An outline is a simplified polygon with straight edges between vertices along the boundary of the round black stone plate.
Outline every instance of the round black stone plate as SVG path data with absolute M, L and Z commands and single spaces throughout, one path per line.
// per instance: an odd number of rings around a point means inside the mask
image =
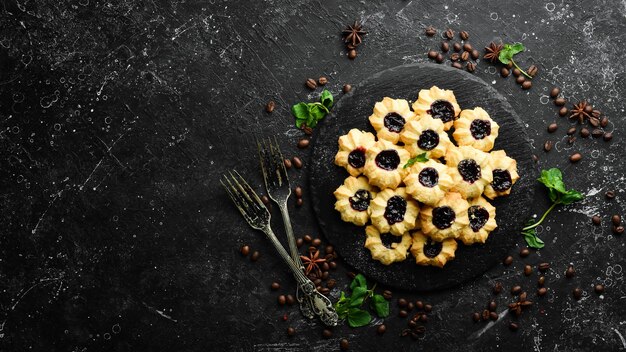
M 320 123 L 313 138 L 313 150 L 310 165 L 310 183 L 313 207 L 324 235 L 335 247 L 340 256 L 357 271 L 383 284 L 402 289 L 422 291 L 448 288 L 477 277 L 501 261 L 520 238 L 520 229 L 529 216 L 535 190 L 533 185 L 539 173 L 532 159 L 531 147 L 523 124 L 506 99 L 486 83 L 473 75 L 457 69 L 431 64 L 411 64 L 388 69 L 373 76 L 361 83 L 337 102 L 331 114 Z M 349 175 L 344 169 L 334 165 L 334 156 L 338 149 L 338 138 L 353 128 L 374 132 L 368 121 L 375 103 L 386 96 L 414 101 L 420 89 L 427 89 L 434 85 L 453 90 L 461 108 L 483 107 L 500 126 L 494 150 L 504 149 L 508 155 L 517 160 L 518 172 L 521 176 L 508 197 L 501 197 L 491 202 L 496 207 L 498 227 L 489 237 L 486 243 L 481 245 L 466 246 L 459 242 L 456 257 L 441 269 L 416 265 L 410 253 L 406 261 L 385 266 L 371 259 L 370 253 L 364 246 L 365 237 L 364 228 L 342 221 L 338 212 L 334 210 L 335 199 L 333 193 Z

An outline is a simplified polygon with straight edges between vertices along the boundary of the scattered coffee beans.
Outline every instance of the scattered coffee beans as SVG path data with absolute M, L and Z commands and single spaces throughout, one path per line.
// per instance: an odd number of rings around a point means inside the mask
M 496 311 L 497 305 L 498 304 L 494 301 L 490 301 L 490 303 L 488 305 L 488 309 L 493 312 L 494 311 Z
M 510 73 L 509 69 L 505 68 L 507 67 L 502 67 L 500 72 L 502 77 L 508 77 Z
M 558 126 L 556 123 L 553 123 L 549 125 L 547 129 L 548 132 L 551 133 L 555 132 L 557 130 Z
M 603 135 L 603 137 L 604 141 L 608 141 L 607 142 L 611 140 L 613 136 L 612 132 L 608 132 Z
M 318 78 L 318 84 L 321 85 L 326 85 L 328 83 L 328 79 L 326 77 L 322 76 Z
M 285 305 L 286 301 L 286 299 L 285 295 L 279 295 L 278 298 L 278 304 L 281 305 Z
M 601 294 L 604 293 L 605 287 L 604 285 L 600 284 L 596 284 L 594 288 L 594 290 L 597 294 Z
M 449 50 L 449 43 L 444 41 L 444 42 L 441 43 L 441 48 L 442 52 L 448 52 Z
M 275 291 L 279 289 L 280 288 L 280 284 L 277 282 L 273 282 L 271 285 L 271 289 Z
M 384 290 L 383 293 L 383 297 L 388 300 L 392 298 L 392 292 L 389 290 Z
M 434 60 L 437 56 L 437 52 L 433 50 L 430 50 L 427 55 L 428 57 L 429 58 Z
M 541 297 L 541 296 L 545 296 L 545 294 L 547 293 L 547 289 L 548 288 L 542 287 L 537 290 L 537 295 Z
M 532 76 L 530 77 L 535 77 L 538 72 L 538 67 L 535 65 L 531 65 L 527 70 L 528 75 Z
M 322 336 L 327 339 L 331 337 L 332 337 L 333 333 L 332 332 L 330 329 L 324 329 L 322 333 Z
M 356 50 L 353 49 L 349 51 L 347 55 L 349 59 L 354 60 L 356 58 L 357 54 Z
M 272 113 L 275 108 L 275 103 L 274 101 L 270 101 L 266 104 L 265 109 L 267 113 Z
M 286 303 L 289 305 L 293 305 L 296 301 L 293 295 L 289 294 L 286 297 Z
M 293 162 L 293 166 L 298 169 L 302 168 L 303 164 L 302 160 L 298 157 L 294 157 L 292 158 Z
M 615 192 L 610 190 L 605 193 L 605 197 L 610 200 L 615 198 Z
M 432 305 L 428 304 L 425 304 L 424 307 L 424 311 L 428 313 L 430 313 L 432 310 Z
M 478 50 L 474 49 L 473 51 L 472 49 L 471 55 L 472 59 L 477 60 L 480 56 L 480 54 Z
M 434 36 L 437 32 L 435 28 L 431 26 L 430 26 L 425 30 L 425 34 L 430 37 Z
M 240 251 L 241 255 L 246 256 L 250 253 L 250 247 L 247 245 L 243 245 L 240 249 Z
M 538 280 L 538 286 L 543 286 L 545 283 L 545 278 L 544 276 L 540 276 Z
M 450 65 L 453 67 L 458 69 L 462 69 L 463 68 L 462 64 L 461 64 L 458 62 L 454 62 Z
M 438 54 L 435 60 L 436 60 L 437 63 L 442 63 L 444 60 L 444 58 L 442 54 L 440 53 L 438 53 Z
M 582 155 L 579 153 L 575 153 L 570 156 L 570 162 L 575 163 L 581 160 L 582 159 Z
M 560 110 L 559 108 L 559 115 L 562 116 L 566 116 L 569 112 L 568 108 L 563 106 L 563 108 L 562 106 Z
M 529 80 L 527 80 L 523 82 L 521 86 L 522 86 L 522 89 L 527 90 L 531 88 L 532 88 L 532 82 Z
M 519 329 L 519 325 L 517 323 L 513 322 L 512 321 L 509 325 L 509 329 L 512 331 L 517 331 Z
M 552 150 L 553 146 L 553 142 L 549 140 L 547 140 L 544 144 L 544 151 L 548 152 Z
M 341 339 L 340 344 L 340 349 L 344 351 L 349 349 L 349 344 L 348 340 L 344 338 L 345 339 Z
M 613 229 L 613 233 L 620 235 L 624 233 L 625 230 L 623 226 L 614 226 Z
M 525 265 L 524 270 L 524 275 L 526 276 L 530 276 L 532 274 L 533 270 L 531 266 L 529 265 Z
M 444 33 L 445 38 L 450 39 L 448 40 L 453 39 L 454 35 L 454 31 L 452 29 L 448 28 Z
M 383 324 L 382 324 L 378 326 L 376 332 L 377 330 L 377 334 L 381 335 L 385 333 L 386 331 L 386 326 Z
M 310 140 L 306 139 L 302 139 L 297 143 L 297 147 L 301 149 L 306 148 L 309 146 L 310 142 Z
M 476 322 L 480 321 L 480 317 L 481 318 L 479 313 L 476 312 L 472 314 L 472 319 L 475 323 Z
M 284 161 L 284 165 L 286 169 L 290 169 L 292 167 L 292 163 L 290 159 L 285 159 Z
M 473 62 L 468 62 L 466 66 L 467 71 L 471 73 L 473 73 L 474 72 L 476 68 L 476 64 Z
M 259 259 L 260 255 L 261 254 L 257 251 L 254 251 L 250 257 L 250 260 L 254 262 L 255 262 Z
M 524 76 L 518 76 L 516 79 L 516 83 L 521 84 L 522 84 L 526 81 L 525 80 Z
M 517 285 L 511 288 L 511 293 L 512 295 L 516 295 L 520 293 L 521 293 L 522 289 L 521 286 Z
M 352 86 L 349 84 L 344 84 L 343 88 L 343 92 L 346 93 L 350 92 L 352 90 Z
M 554 104 L 557 106 L 564 106 L 566 102 L 564 98 L 560 97 L 554 100 Z
M 566 270 L 565 274 L 566 278 L 570 278 L 574 277 L 576 272 L 573 266 L 571 264 Z
M 621 216 L 616 214 L 611 217 L 611 218 L 612 223 L 616 226 L 619 226 L 621 223 Z
M 547 271 L 550 267 L 550 264 L 546 262 L 542 262 L 544 263 L 540 263 L 538 266 L 539 271 L 543 272 Z
M 582 297 L 582 293 L 583 293 L 582 289 L 578 288 L 575 288 L 573 291 L 573 296 L 576 300 L 580 300 Z
M 519 69 L 515 68 L 514 68 L 512 72 L 515 77 L 519 77 L 521 75 L 521 71 Z
M 287 332 L 288 335 L 291 336 L 295 335 L 296 332 L 294 328 L 292 327 L 288 327 Z
M 459 34 L 460 38 L 463 40 L 467 40 L 469 37 L 469 33 L 466 31 L 461 31 Z
M 497 295 L 497 294 L 501 293 L 501 292 L 503 288 L 502 284 L 500 282 L 496 282 L 494 285 L 493 290 L 492 288 L 493 293 Z
M 559 95 L 560 91 L 561 90 L 557 87 L 554 87 L 550 92 L 550 97 L 555 98 Z
M 453 49 L 456 53 L 457 52 L 461 51 L 461 47 L 462 48 L 460 43 L 456 42 L 453 45 Z
M 513 260 L 513 257 L 512 256 L 508 256 L 504 259 L 503 264 L 507 266 L 512 264 Z
M 316 81 L 314 79 L 310 78 L 308 78 L 305 83 L 305 84 L 308 88 L 312 90 L 316 89 L 317 85 Z

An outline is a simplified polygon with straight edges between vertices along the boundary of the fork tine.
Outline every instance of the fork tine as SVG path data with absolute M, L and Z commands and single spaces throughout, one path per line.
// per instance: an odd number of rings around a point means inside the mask
M 272 145 L 272 152 L 274 160 L 276 164 L 276 171 L 279 178 L 280 184 L 287 183 L 288 185 L 288 178 L 286 168 L 283 161 L 284 159 L 277 140 L 275 135 Z
M 276 161 L 274 157 L 272 144 L 270 138 L 266 138 L 264 142 L 266 154 L 266 161 L 269 167 L 269 174 L 271 175 L 269 178 L 273 185 L 279 188 L 281 184 L 280 179 L 276 177 L 277 175 L 277 166 Z
M 263 146 L 262 141 L 259 141 L 259 139 L 255 137 L 257 145 L 258 151 L 261 167 L 262 172 L 266 186 L 267 188 L 268 184 L 268 166 L 266 162 L 266 155 L 267 153 Z
M 255 206 L 256 211 L 261 210 L 261 211 L 266 210 L 265 206 L 257 194 L 252 188 L 235 169 L 234 173 L 238 176 L 239 180 L 238 184 L 242 190 L 243 190 L 247 197 L 252 203 L 251 205 Z
M 233 192 L 234 191 L 236 192 L 227 176 L 223 174 L 223 178 L 220 182 L 227 192 L 229 196 L 237 208 L 248 222 L 250 221 L 249 215 L 247 211 L 245 210 L 241 201 Z M 224 183 L 224 179 L 229 184 L 228 186 Z

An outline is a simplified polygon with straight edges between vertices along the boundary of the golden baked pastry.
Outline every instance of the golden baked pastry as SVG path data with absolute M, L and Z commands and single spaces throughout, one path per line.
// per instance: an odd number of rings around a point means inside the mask
M 416 227 L 416 219 L 419 212 L 419 205 L 407 195 L 404 187 L 400 187 L 394 190 L 388 189 L 380 191 L 372 201 L 370 205 L 371 209 L 370 217 L 373 225 L 382 233 L 390 232 L 395 235 L 400 236 Z
M 372 225 L 366 227 L 366 235 L 365 246 L 370 252 L 373 259 L 378 261 L 385 265 L 388 265 L 394 262 L 404 261 L 408 254 L 408 250 L 411 245 L 411 235 L 407 232 L 401 235 L 401 239 L 400 242 L 392 242 L 389 247 L 385 246 L 381 238 L 381 233 Z M 397 238 L 398 236 L 393 236 Z
M 458 238 L 460 234 L 460 230 L 469 224 L 467 211 L 469 207 L 468 203 L 459 193 L 449 192 L 434 206 L 423 206 L 420 212 L 420 217 L 422 232 L 434 240 L 440 242 L 448 238 Z
M 490 152 L 490 164 L 492 171 L 492 181 L 485 187 L 484 194 L 488 198 L 493 199 L 496 197 L 510 194 L 512 186 L 519 178 L 517 171 L 517 165 L 516 160 L 506 156 L 505 151 L 501 150 Z
M 381 189 L 388 188 L 397 188 L 407 171 L 404 167 L 410 157 L 409 152 L 400 146 L 397 146 L 386 140 L 380 140 L 367 150 L 366 157 L 366 161 L 364 169 L 364 173 L 368 178 L 371 184 L 380 187 Z
M 377 132 L 378 139 L 384 139 L 396 144 L 400 137 L 400 133 L 404 128 L 406 123 L 415 118 L 415 114 L 410 109 L 408 102 L 403 99 L 394 99 L 386 97 L 381 101 L 376 103 L 373 110 L 373 114 L 368 118 L 371 124 Z
M 468 213 L 469 225 L 462 229 L 459 238 L 466 245 L 470 245 L 474 243 L 483 243 L 487 240 L 489 233 L 497 228 L 496 218 L 496 209 L 482 197 L 478 197 L 468 202 L 469 204 Z
M 356 225 L 361 226 L 365 225 L 369 220 L 370 214 L 370 202 L 376 195 L 373 187 L 369 185 L 367 178 L 364 176 L 357 177 L 349 176 L 344 181 L 343 185 L 336 189 L 334 193 L 337 200 L 335 203 L 335 209 L 341 213 L 341 219 L 346 222 L 350 222 Z
M 459 146 L 471 146 L 482 151 L 489 152 L 493 147 L 498 134 L 499 126 L 495 121 L 491 119 L 489 115 L 484 109 L 479 107 L 469 110 L 462 110 L 460 114 L 460 118 L 454 121 L 454 128 L 453 137 Z
M 425 162 L 417 162 L 410 167 L 408 175 L 403 179 L 406 186 L 406 192 L 415 199 L 427 205 L 435 205 L 444 197 L 446 193 L 455 183 L 449 173 L 448 166 L 431 159 Z
M 335 164 L 343 167 L 353 176 L 359 176 L 363 171 L 365 164 L 367 150 L 376 142 L 373 133 L 361 131 L 357 129 L 351 129 L 347 134 L 340 137 L 339 140 L 339 150 L 335 157 Z
M 492 180 L 492 170 L 490 164 L 490 158 L 488 154 L 469 146 L 461 146 L 457 148 L 449 148 L 445 158 L 455 184 L 451 190 L 459 193 L 466 199 L 476 198 L 482 194 L 485 188 Z
M 452 91 L 438 88 L 436 85 L 427 90 L 420 90 L 417 101 L 415 101 L 412 105 L 413 110 L 419 118 L 429 115 L 436 119 L 440 119 L 443 121 L 445 131 L 449 130 L 453 125 L 454 120 L 459 116 L 461 110 Z
M 457 246 L 457 242 L 452 237 L 439 242 L 433 241 L 430 237 L 426 236 L 420 231 L 416 231 L 412 233 L 412 243 L 410 251 L 415 258 L 416 264 L 426 266 L 435 266 L 441 268 L 450 260 L 454 259 Z
M 428 115 L 420 119 L 409 121 L 400 135 L 400 138 L 405 145 L 405 147 L 411 154 L 411 158 L 426 152 L 429 158 L 438 158 L 444 156 L 451 143 L 447 134 L 444 130 L 444 124 L 441 119 L 435 119 Z

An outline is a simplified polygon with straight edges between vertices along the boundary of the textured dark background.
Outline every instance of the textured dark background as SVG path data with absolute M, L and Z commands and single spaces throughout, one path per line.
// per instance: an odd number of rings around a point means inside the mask
M 6 351 L 182 350 L 337 350 L 339 338 L 348 337 L 354 350 L 406 349 L 421 350 L 622 350 L 626 348 L 625 238 L 612 236 L 607 220 L 612 213 L 624 213 L 619 203 L 625 196 L 623 153 L 625 71 L 623 56 L 626 32 L 626 4 L 616 1 L 573 2 L 403 1 L 186 1 L 0 1 L 0 345 Z M 385 336 L 376 336 L 374 327 L 335 329 L 333 339 L 323 340 L 319 323 L 304 321 L 295 307 L 279 307 L 268 285 L 274 280 L 282 281 L 284 293 L 294 290 L 291 278 L 264 238 L 247 227 L 215 181 L 225 169 L 235 167 L 262 189 L 251 135 L 279 135 L 285 154 L 307 158 L 307 152 L 294 148 L 302 133 L 294 128 L 289 105 L 318 96 L 302 86 L 306 77 L 328 76 L 330 90 L 338 96 L 343 83 L 356 84 L 373 73 L 400 64 L 424 61 L 426 52 L 440 41 L 423 35 L 424 26 L 470 30 L 470 42 L 479 48 L 495 39 L 524 42 L 529 50 L 519 57 L 520 62 L 539 65 L 540 72 L 531 91 L 523 91 L 510 79 L 500 79 L 494 68 L 481 61 L 476 74 L 505 95 L 526 123 L 542 167 L 562 167 L 569 185 L 586 193 L 586 201 L 556 211 L 540 230 L 547 247 L 523 260 L 518 257 L 512 267 L 497 266 L 476 281 L 450 290 L 422 295 L 394 292 L 412 299 L 421 298 L 435 305 L 425 336 L 417 342 L 397 337 L 406 322 L 398 318 L 395 303 Z M 587 138 L 567 147 L 563 136 L 569 122 L 558 117 L 546 94 L 555 83 L 573 100 L 587 98 L 610 117 L 616 137 L 610 144 Z M 513 334 L 507 329 L 508 315 L 481 334 L 475 333 L 486 325 L 471 322 L 469 316 L 488 302 L 495 279 L 506 286 L 521 283 L 536 303 L 519 320 L 521 330 Z M 356 60 L 347 60 L 338 34 L 341 28 L 355 19 L 362 20 L 369 32 Z M 528 279 L 519 274 L 524 262 L 534 264 L 549 260 L 548 295 L 540 300 L 534 296 L 536 273 Z M 296 234 L 318 233 L 309 203 L 292 211 Z M 240 257 L 237 249 L 246 242 L 263 254 L 256 264 Z M 306 168 L 292 174 L 294 183 L 305 186 L 305 202 L 308 196 Z M 579 274 L 569 281 L 562 277 L 568 263 L 574 263 Z M 583 161 L 571 166 L 566 157 L 576 150 L 584 154 Z M 347 283 L 345 264 L 334 274 L 342 289 Z M 274 114 L 265 114 L 262 106 L 272 98 L 279 104 Z M 548 155 L 540 148 L 547 137 L 559 142 Z M 548 136 L 545 125 L 558 118 L 560 132 Z M 576 303 L 570 296 L 575 286 L 584 288 L 584 298 Z M 500 313 L 512 298 L 506 293 L 497 297 Z M 592 292 L 594 282 L 608 286 L 603 297 Z M 602 214 L 603 227 L 592 227 L 590 215 Z M 617 192 L 617 199 L 607 203 L 602 194 L 611 188 Z M 537 212 L 548 206 L 542 193 L 538 193 Z M 299 333 L 290 339 L 284 332 L 291 324 Z

